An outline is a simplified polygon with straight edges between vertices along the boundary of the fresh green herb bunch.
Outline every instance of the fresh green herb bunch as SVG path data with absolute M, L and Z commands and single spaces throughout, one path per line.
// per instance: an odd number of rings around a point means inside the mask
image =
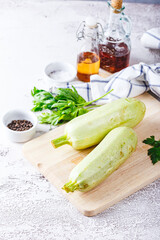
M 156 141 L 154 136 L 149 136 L 151 137 L 146 139 L 142 142 L 149 145 L 153 147 L 149 149 L 148 150 L 148 155 L 149 155 L 151 159 L 153 164 L 158 163 L 156 162 L 160 161 L 160 140 L 158 141 Z
M 53 95 L 52 93 L 51 93 L 44 90 L 40 90 L 35 87 L 34 88 L 31 92 L 31 94 L 34 98 L 33 102 L 34 106 L 31 110 L 35 112 L 40 111 L 47 109 L 51 111 L 49 112 L 45 112 L 38 116 L 40 123 L 45 123 L 50 124 L 55 126 L 61 124 L 62 124 L 90 111 L 94 109 L 93 108 L 97 106 L 98 105 L 93 105 L 89 107 L 85 107 L 100 99 L 110 93 L 112 90 L 107 93 L 101 97 L 95 100 L 88 102 L 84 101 L 86 100 L 80 96 L 74 87 L 72 85 L 72 89 L 66 88 L 58 88 Z

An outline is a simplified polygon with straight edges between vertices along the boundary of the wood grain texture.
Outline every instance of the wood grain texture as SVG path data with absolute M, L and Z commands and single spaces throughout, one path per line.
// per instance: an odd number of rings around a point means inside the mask
M 117 170 L 102 183 L 91 191 L 85 193 L 77 191 L 73 193 L 64 193 L 66 192 L 60 188 L 67 182 L 70 172 L 93 148 L 79 151 L 75 150 L 68 144 L 56 149 L 53 148 L 50 142 L 53 139 L 63 135 L 65 125 L 57 128 L 23 145 L 23 151 L 24 155 L 56 188 L 62 192 L 69 201 L 73 203 L 81 213 L 87 216 L 92 216 L 97 214 L 108 208 L 128 196 L 160 177 L 160 163 L 153 165 L 150 159 L 147 155 L 148 146 L 142 143 L 145 138 L 154 135 L 158 139 L 160 135 L 160 103 L 149 94 L 146 93 L 138 97 L 141 100 L 146 104 L 147 111 L 144 119 L 135 129 L 138 136 L 138 145 L 136 150 L 130 158 Z

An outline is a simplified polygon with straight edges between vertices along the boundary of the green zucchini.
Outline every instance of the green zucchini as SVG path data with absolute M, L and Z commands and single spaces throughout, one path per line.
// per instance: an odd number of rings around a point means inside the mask
M 113 129 L 120 126 L 134 127 L 143 119 L 145 112 L 145 107 L 144 103 L 137 99 L 131 98 L 124 99 L 120 99 L 104 105 L 95 109 L 95 110 L 89 112 L 72 120 L 66 124 L 64 136 L 58 138 L 51 141 L 52 145 L 56 148 L 64 144 L 69 144 L 75 149 L 84 149 L 92 146 L 97 144 Z
M 67 192 L 72 192 L 76 190 L 83 191 L 87 191 L 95 187 L 105 179 L 119 167 L 131 154 L 135 150 L 137 143 L 137 138 L 136 134 L 132 128 L 126 127 L 118 127 L 113 130 L 102 140 L 100 144 L 81 161 L 71 172 L 69 178 L 69 182 L 64 185 L 63 189 Z

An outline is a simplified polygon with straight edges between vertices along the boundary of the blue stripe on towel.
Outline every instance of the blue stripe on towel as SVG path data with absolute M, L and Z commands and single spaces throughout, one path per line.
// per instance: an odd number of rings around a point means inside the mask
M 155 70 L 157 73 L 160 73 L 160 67 L 156 67 Z
M 148 69 L 147 73 L 148 75 L 148 71 L 151 70 L 155 75 L 155 70 L 154 70 L 149 66 L 145 64 L 143 65 L 146 66 Z
M 155 87 L 160 87 L 160 85 L 152 84 L 151 84 L 148 86 Z
M 147 32 L 145 33 L 151 36 L 160 41 L 160 37 L 159 39 L 158 37 L 154 35 L 149 32 Z
M 129 80 L 119 77 L 117 78 L 121 80 L 123 81 L 128 82 L 129 82 Z
M 133 65 L 132 68 L 132 69 L 137 70 Z
M 82 89 L 87 89 L 87 87 L 82 87 L 74 85 L 77 90 L 77 88 Z M 88 86 L 89 88 L 90 90 L 90 86 Z
M 144 73 L 144 79 L 145 81 L 143 81 L 144 85 L 146 89 L 147 92 L 147 87 L 146 80 L 147 81 L 146 77 L 146 73 Z
M 109 98 L 102 98 L 99 100 L 98 101 L 104 100 L 109 100 Z M 96 101 L 96 102 L 97 102 L 97 101 Z
M 88 102 L 90 100 L 89 97 L 89 84 L 87 82 L 87 92 Z
M 160 97 L 160 94 L 156 91 L 154 90 L 156 89 L 150 88 L 151 91 L 159 97 Z
M 110 81 L 104 80 L 93 80 L 90 82 L 95 82 L 100 83 L 98 82 L 103 83 L 108 83 Z
M 117 74 L 113 81 L 106 92 L 110 91 L 112 87 L 112 86 L 115 81 L 121 74 L 125 69 L 122 70 L 118 73 L 120 74 Z M 113 94 L 112 93 L 112 95 L 113 95 Z
M 160 67 L 156 67 L 155 70 L 160 69 Z
M 140 74 L 141 76 L 143 72 L 143 65 L 141 65 Z
M 122 98 L 112 93 L 109 94 L 119 99 Z
M 132 89 L 132 84 L 130 82 L 130 86 L 129 91 L 127 96 L 128 98 L 130 94 Z
M 131 66 L 133 70 L 135 70 L 139 72 L 139 69 L 138 69 L 133 66 Z
M 132 83 L 132 85 L 140 87 L 144 87 L 145 89 L 145 86 L 143 85 L 138 84 L 134 83 Z M 145 85 L 148 87 L 149 87 L 147 84 Z M 143 82 L 143 81 L 142 80 L 142 82 Z

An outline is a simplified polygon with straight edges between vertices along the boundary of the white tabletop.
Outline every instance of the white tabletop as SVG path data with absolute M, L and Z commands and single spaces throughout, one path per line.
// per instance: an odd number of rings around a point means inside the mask
M 99 240 L 103 239 L 116 240 L 160 240 L 160 181 L 158 180 L 95 217 L 89 218 L 83 216 L 35 169 L 30 164 L 22 155 L 22 144 L 11 143 L 6 137 L 1 126 L 0 141 L 0 240 L 37 240 L 72 239 L 77 240 L 82 239 L 91 240 L 89 239 Z M 105 2 L 33 0 L 0 0 L 0 111 L 0 118 L 3 113 L 11 108 L 22 108 L 28 110 L 32 107 L 32 99 L 30 95 L 30 91 L 34 84 L 44 78 L 44 69 L 47 64 L 55 60 L 65 60 L 75 65 L 76 61 L 76 43 L 75 34 L 80 22 L 90 14 L 107 21 L 109 12 Z M 132 45 L 131 64 L 140 62 L 153 63 L 160 62 L 160 52 L 143 48 L 140 43 L 140 38 L 143 32 L 149 29 L 160 25 L 160 5 L 130 4 L 126 4 L 126 14 L 130 15 L 133 24 L 132 35 Z M 37 135 L 43 134 L 43 131 L 39 131 Z

